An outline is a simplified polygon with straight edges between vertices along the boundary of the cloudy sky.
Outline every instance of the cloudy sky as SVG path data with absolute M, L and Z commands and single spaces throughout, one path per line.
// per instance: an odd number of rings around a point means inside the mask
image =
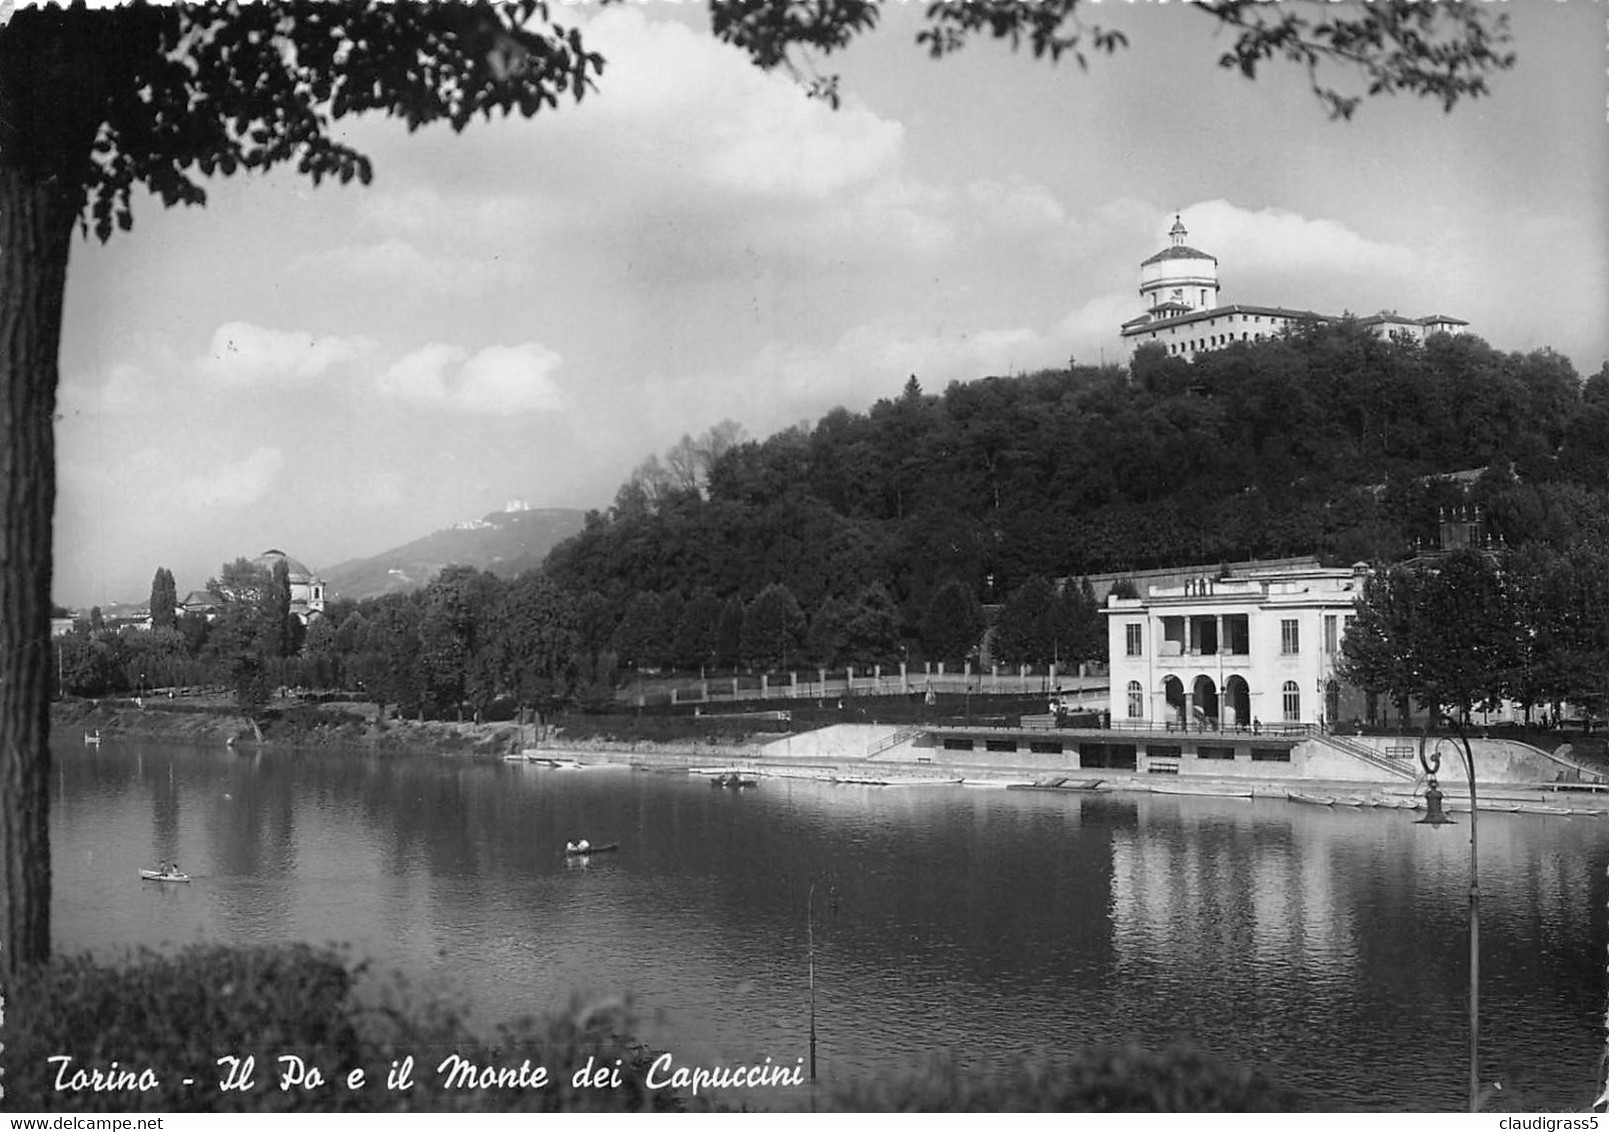
M 1219 257 L 1223 301 L 1458 316 L 1500 350 L 1558 349 L 1586 376 L 1609 358 L 1608 4 L 1592 0 L 1508 2 L 1520 61 L 1487 98 L 1453 111 L 1405 97 L 1367 102 L 1350 123 L 1330 122 L 1299 71 L 1276 68 L 1253 84 L 1214 65 L 1227 40 L 1187 5 L 1101 5 L 1098 17 L 1127 30 L 1131 47 L 1080 72 L 981 43 L 934 62 L 911 42 L 922 5 L 892 3 L 879 31 L 833 62 L 847 98 L 836 113 L 709 37 L 699 7 L 656 0 L 598 10 L 563 7 L 609 60 L 597 97 L 536 118 L 409 135 L 385 119 L 356 122 L 348 136 L 376 162 L 372 187 L 314 187 L 290 174 L 211 181 L 204 210 L 137 202 L 134 232 L 74 246 L 62 359 L 55 598 L 69 605 L 145 599 L 156 567 L 173 569 L 182 595 L 230 559 L 277 546 L 318 568 L 378 552 L 523 497 L 535 506 L 604 507 L 638 461 L 729 417 L 757 438 L 842 405 L 860 411 L 916 375 L 930 393 L 958 380 L 1119 356 L 1118 324 L 1139 312 L 1138 262 L 1161 247 L 1177 210 L 1195 246 Z

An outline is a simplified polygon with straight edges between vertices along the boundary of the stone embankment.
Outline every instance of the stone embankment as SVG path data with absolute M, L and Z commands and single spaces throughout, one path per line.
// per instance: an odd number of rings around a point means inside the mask
M 1132 772 L 1081 768 L 1076 750 L 1060 756 L 953 754 L 915 746 L 893 725 L 840 724 L 798 734 L 753 736 L 728 742 L 623 740 L 605 737 L 576 739 L 561 733 L 538 744 L 532 755 L 671 770 L 734 768 L 767 776 L 897 785 L 947 782 L 996 787 L 1044 781 L 1058 775 L 1080 780 L 1100 778 L 1103 790 L 1212 794 L 1215 788 L 1238 795 L 1285 796 L 1289 791 L 1328 793 L 1346 805 L 1371 795 L 1412 797 L 1422 793 L 1423 781 L 1366 781 L 1315 774 L 1281 776 L 1271 768 L 1254 778 L 1164 777 Z M 458 757 L 503 758 L 528 748 L 532 731 L 507 722 L 486 724 L 389 720 L 380 725 L 373 705 L 344 704 L 287 708 L 271 714 L 262 726 L 264 747 L 389 753 L 426 752 Z M 223 697 L 172 702 L 125 699 L 57 703 L 52 724 L 59 740 L 94 734 L 116 741 L 251 745 L 257 741 L 249 722 Z M 1559 781 L 1554 773 L 1527 778 L 1516 773 L 1521 764 L 1540 765 L 1512 744 L 1477 744 L 1476 755 L 1483 805 L 1511 799 L 1556 800 L 1593 811 L 1609 809 L 1609 795 Z M 1462 793 L 1462 769 L 1455 761 L 1442 770 L 1442 788 L 1456 808 Z

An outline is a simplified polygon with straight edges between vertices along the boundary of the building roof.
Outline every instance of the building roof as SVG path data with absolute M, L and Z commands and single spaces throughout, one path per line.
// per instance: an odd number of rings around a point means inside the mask
M 1272 559 L 1258 559 L 1099 573 L 1061 578 L 1058 584 L 1063 587 L 1083 581 L 1089 582 L 1098 604 L 1104 605 L 1106 598 L 1120 580 L 1131 581 L 1142 594 L 1152 585 L 1174 586 L 1189 578 L 1245 573 L 1260 570 L 1307 570 L 1319 568 L 1317 557 L 1309 555 Z
M 1203 320 L 1239 314 L 1268 316 L 1300 321 L 1333 321 L 1335 317 L 1308 310 L 1237 304 L 1232 304 L 1197 311 L 1184 315 L 1167 318 L 1153 318 L 1148 314 L 1123 324 L 1123 334 L 1130 334 L 1132 328 L 1143 328 L 1147 331 L 1164 327 L 1186 325 Z
M 1421 320 L 1402 316 L 1393 311 L 1382 311 L 1376 314 L 1359 318 L 1357 321 L 1359 325 L 1366 326 L 1378 325 L 1388 323 L 1403 325 L 1421 325 Z
M 1210 260 L 1216 265 L 1218 261 L 1215 257 L 1186 245 L 1180 244 L 1163 250 L 1142 261 L 1142 267 L 1156 263 L 1176 259 L 1201 259 Z
M 302 563 L 277 549 L 268 549 L 253 560 L 253 565 L 261 567 L 271 573 L 279 559 L 285 561 L 290 581 L 294 583 L 309 583 L 315 580 L 313 573 Z

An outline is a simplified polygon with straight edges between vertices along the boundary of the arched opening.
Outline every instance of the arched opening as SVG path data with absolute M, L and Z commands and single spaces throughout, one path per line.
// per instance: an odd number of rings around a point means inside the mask
M 1210 677 L 1204 675 L 1196 677 L 1192 685 L 1193 709 L 1193 723 L 1216 727 L 1219 719 L 1220 711 L 1216 686 Z
M 1243 677 L 1236 675 L 1228 678 L 1225 685 L 1224 694 L 1226 714 L 1226 723 L 1231 726 L 1249 727 L 1252 723 L 1249 686 Z
M 1170 675 L 1164 679 L 1163 686 L 1164 697 L 1167 708 L 1167 717 L 1170 722 L 1182 726 L 1186 721 L 1186 699 L 1183 685 L 1179 678 Z
M 1129 681 L 1127 688 L 1127 710 L 1128 718 L 1137 720 L 1144 718 L 1144 692 L 1142 684 L 1137 681 Z

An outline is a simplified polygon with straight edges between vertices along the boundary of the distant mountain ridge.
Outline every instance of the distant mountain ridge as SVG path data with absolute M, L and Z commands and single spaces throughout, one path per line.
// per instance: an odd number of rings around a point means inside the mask
M 582 530 L 585 512 L 579 509 L 550 508 L 497 511 L 476 520 L 438 531 L 400 547 L 366 558 L 344 561 L 321 572 L 333 597 L 360 599 L 422 588 L 449 565 L 471 566 L 509 578 L 539 565 L 554 546 Z

